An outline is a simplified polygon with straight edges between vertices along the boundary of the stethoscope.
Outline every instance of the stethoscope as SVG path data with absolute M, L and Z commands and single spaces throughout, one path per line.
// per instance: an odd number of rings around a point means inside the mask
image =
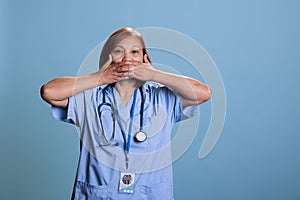
M 124 139 L 126 152 L 129 152 L 131 136 L 131 132 L 136 98 L 137 92 L 137 88 L 135 91 L 133 95 L 133 101 L 130 112 L 130 122 L 127 141 L 126 143 L 126 135 L 122 125 L 121 122 L 118 112 L 114 106 L 110 103 L 106 102 L 105 93 L 106 89 L 111 85 L 109 85 L 102 89 L 102 103 L 98 106 L 99 122 L 100 120 L 101 132 L 105 142 L 99 145 L 102 146 L 117 146 L 120 144 L 118 143 L 114 143 L 116 127 L 116 121 L 117 121 L 119 125 Z M 134 134 L 134 140 L 137 142 L 142 142 L 146 141 L 147 137 L 147 135 L 143 130 L 143 122 L 144 108 L 145 98 L 143 94 L 143 90 L 142 87 L 139 87 L 139 91 L 141 96 L 140 113 L 140 125 L 139 130 L 138 132 Z M 107 137 L 104 129 L 105 125 L 103 125 L 104 116 L 103 116 L 105 112 L 110 112 L 111 114 L 113 126 L 112 129 L 112 133 L 110 138 Z M 116 105 L 116 101 L 113 93 L 114 104 Z

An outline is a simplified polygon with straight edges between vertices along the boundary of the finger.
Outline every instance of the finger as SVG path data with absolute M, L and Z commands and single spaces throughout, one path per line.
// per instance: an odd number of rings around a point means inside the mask
M 111 67 L 111 71 L 116 75 L 123 74 L 121 73 L 128 72 L 129 68 L 129 66 L 127 65 L 122 64 L 124 63 L 114 63 L 116 64 L 112 64 Z
M 131 71 L 126 73 L 126 77 L 133 78 L 137 78 L 135 72 L 136 71 Z
M 127 80 L 133 78 L 127 75 L 123 75 L 122 78 L 121 76 L 119 80 Z
M 146 53 L 144 56 L 144 62 L 148 64 L 150 63 L 148 59 L 148 55 Z
M 116 70 L 114 71 L 112 71 L 112 75 L 115 77 L 120 77 L 118 78 L 125 76 L 127 76 L 129 72 L 128 71 L 124 71 Z
M 103 65 L 102 68 L 105 69 L 110 66 L 110 65 L 112 62 L 112 57 L 110 53 L 108 59 Z
M 124 62 L 114 62 L 110 65 L 113 66 L 118 67 L 124 65 Z
M 130 71 L 133 71 L 131 70 L 135 67 L 132 65 L 130 65 L 126 64 L 128 65 L 123 65 L 117 68 L 116 69 L 117 72 L 122 73 Z
M 138 61 L 132 61 L 132 65 L 134 66 L 138 66 L 144 64 L 142 62 Z
M 122 72 L 124 70 L 125 70 L 127 69 L 123 67 L 126 66 L 123 62 L 118 62 L 120 63 L 115 63 L 111 64 L 111 69 L 112 67 L 115 71 Z

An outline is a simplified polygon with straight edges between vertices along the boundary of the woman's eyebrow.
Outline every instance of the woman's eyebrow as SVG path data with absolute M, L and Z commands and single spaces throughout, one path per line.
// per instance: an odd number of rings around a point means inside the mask
M 142 49 L 142 47 L 137 45 L 133 45 L 135 46 L 131 46 L 129 49 L 137 48 Z M 119 47 L 125 49 L 127 49 L 125 47 L 121 45 L 118 45 L 113 48 L 115 48 Z
M 132 48 L 137 48 L 141 49 L 141 47 L 139 46 L 132 46 Z
M 121 45 L 118 45 L 113 48 L 115 48 L 119 47 L 124 49 L 125 48 Z

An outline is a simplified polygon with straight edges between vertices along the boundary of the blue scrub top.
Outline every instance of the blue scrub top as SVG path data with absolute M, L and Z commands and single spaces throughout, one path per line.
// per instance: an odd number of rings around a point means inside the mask
M 197 106 L 182 108 L 181 98 L 173 93 L 170 89 L 158 84 L 149 84 L 142 87 L 144 97 L 143 130 L 147 135 L 147 140 L 143 142 L 138 142 L 134 140 L 134 135 L 140 128 L 141 93 L 137 92 L 133 121 L 132 122 L 132 132 L 128 133 L 130 120 L 130 111 L 133 100 L 132 96 L 127 105 L 123 105 L 118 94 L 113 85 L 109 85 L 105 88 L 99 87 L 87 90 L 69 98 L 68 108 L 64 109 L 56 107 L 52 107 L 52 111 L 55 118 L 76 125 L 80 133 L 81 144 L 79 161 L 72 199 L 87 199 L 91 200 L 95 199 L 138 200 L 154 200 L 158 199 L 169 200 L 174 199 L 173 194 L 173 182 L 171 148 L 171 133 L 174 124 L 179 121 L 196 115 L 198 110 Z M 129 168 L 125 170 L 125 160 L 124 139 L 122 135 L 120 126 L 116 119 L 115 134 L 113 138 L 113 120 L 109 109 L 105 108 L 102 112 L 102 125 L 100 122 L 99 107 L 103 102 L 103 89 L 105 90 L 104 94 L 105 102 L 112 104 L 118 115 L 120 124 L 126 134 L 126 138 L 130 134 L 132 135 L 130 144 L 129 157 Z M 120 172 L 129 172 L 135 174 L 134 189 L 134 194 L 124 194 L 119 192 Z M 113 139 L 112 143 L 118 145 L 113 145 L 103 146 L 107 144 L 104 138 Z

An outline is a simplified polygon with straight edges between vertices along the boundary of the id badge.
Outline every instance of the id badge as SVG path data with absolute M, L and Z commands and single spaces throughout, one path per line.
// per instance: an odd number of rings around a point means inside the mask
M 132 194 L 134 193 L 135 174 L 136 173 L 126 172 L 121 172 L 120 174 L 119 189 L 119 193 Z

